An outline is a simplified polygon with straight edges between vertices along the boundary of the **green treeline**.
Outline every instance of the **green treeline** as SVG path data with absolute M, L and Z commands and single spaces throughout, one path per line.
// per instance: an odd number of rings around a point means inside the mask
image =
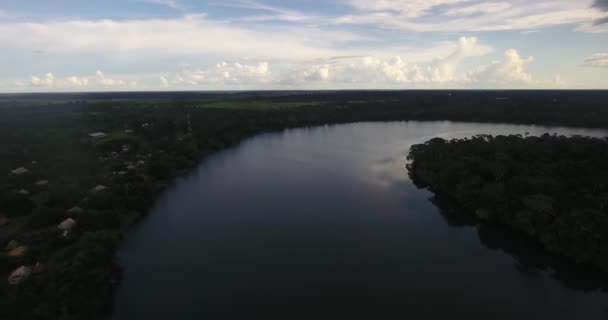
M 548 135 L 537 137 L 479 135 L 471 138 L 449 140 L 435 138 L 423 144 L 413 146 L 408 157 L 411 162 L 409 168 L 412 179 L 419 187 L 427 187 L 441 197 L 446 197 L 454 201 L 465 210 L 472 213 L 479 219 L 487 223 L 505 225 L 525 233 L 535 239 L 549 251 L 566 257 L 576 262 L 608 271 L 608 160 L 608 138 L 604 139 L 577 136 L 571 137 Z

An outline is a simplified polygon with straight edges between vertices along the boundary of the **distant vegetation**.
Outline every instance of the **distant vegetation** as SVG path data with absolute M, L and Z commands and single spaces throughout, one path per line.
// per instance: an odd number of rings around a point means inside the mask
M 569 137 L 546 135 L 540 137 L 502 136 L 482 136 L 447 141 L 437 138 L 411 148 L 409 158 L 412 162 L 409 167 L 411 176 L 417 185 L 428 188 L 440 197 L 447 197 L 485 223 L 505 225 L 520 231 L 535 239 L 551 252 L 564 256 L 578 263 L 589 265 L 608 272 L 608 160 L 608 138 Z
M 170 185 L 175 177 L 188 172 L 206 156 L 258 133 L 296 127 L 363 121 L 418 120 L 443 120 L 530 123 L 608 128 L 608 110 L 604 106 L 608 93 L 600 92 L 368 92 L 159 93 L 64 94 L 0 95 L 0 277 L 0 319 L 100 319 L 110 306 L 112 292 L 120 278 L 120 269 L 115 259 L 115 252 L 125 231 L 146 213 L 160 192 Z M 31 274 L 15 285 L 9 285 L 6 278 L 20 266 L 31 267 Z M 561 196 L 544 193 L 545 197 L 532 196 L 527 203 L 552 203 L 553 208 L 560 208 Z M 588 145 L 602 143 L 583 139 L 579 147 L 589 146 L 580 151 L 594 159 L 599 159 L 599 151 Z M 77 223 L 66 232 L 58 227 L 69 218 Z M 93 139 L 88 134 L 104 132 L 106 137 Z M 9 172 L 19 168 L 27 168 L 27 173 L 13 174 Z M 545 183 L 562 193 L 563 187 Z M 93 191 L 96 186 L 106 187 L 103 191 Z M 591 252 L 580 257 L 591 260 Z M 581 173 L 591 170 L 580 166 Z

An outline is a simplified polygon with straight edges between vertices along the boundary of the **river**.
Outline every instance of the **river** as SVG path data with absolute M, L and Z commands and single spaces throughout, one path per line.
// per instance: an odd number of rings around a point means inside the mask
M 416 188 L 408 177 L 405 157 L 411 145 L 424 142 L 434 137 L 455 138 L 483 134 L 576 134 L 598 136 L 608 135 L 607 131 L 530 126 L 441 122 L 390 122 L 386 123 L 360 123 L 288 130 L 279 133 L 261 134 L 206 159 L 190 174 L 180 178 L 160 197 L 147 218 L 129 233 L 119 253 L 125 276 L 115 295 L 115 313 L 109 318 L 117 320 L 128 319 L 412 319 L 608 319 L 608 293 L 599 287 L 586 285 L 584 281 L 589 275 L 568 266 L 562 268 L 544 260 L 545 252 L 533 246 L 503 237 L 500 231 L 484 230 L 459 221 L 458 213 L 446 213 L 429 200 L 433 196 L 429 191 Z

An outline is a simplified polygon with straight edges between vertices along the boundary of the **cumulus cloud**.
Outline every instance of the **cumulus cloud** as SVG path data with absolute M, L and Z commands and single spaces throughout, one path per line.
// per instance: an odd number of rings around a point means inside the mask
M 272 83 L 272 75 L 270 72 L 268 62 L 261 62 L 250 64 L 235 62 L 222 62 L 217 64 L 212 68 L 193 68 L 189 65 L 180 65 L 178 73 L 170 80 L 163 77 L 168 83 L 196 86 L 201 85 L 260 85 Z
M 504 52 L 503 60 L 497 61 L 482 67 L 478 70 L 470 74 L 470 77 L 473 81 L 490 85 L 495 85 L 499 86 L 504 85 L 528 85 L 533 83 L 532 75 L 526 70 L 526 65 L 530 64 L 534 60 L 533 57 L 524 58 L 514 49 L 510 49 Z
M 86 88 L 93 84 L 92 88 L 108 87 L 135 86 L 136 81 L 127 82 L 123 80 L 107 78 L 102 71 L 98 70 L 94 76 L 90 75 L 61 77 L 55 77 L 53 73 L 49 72 L 43 75 L 32 75 L 30 78 L 30 85 L 36 87 L 51 89 L 56 88 L 56 89 L 75 90 Z
M 125 86 L 126 84 L 125 80 L 107 78 L 101 70 L 97 70 L 95 74 L 97 79 L 98 84 L 99 84 L 106 87 L 121 86 Z
M 239 61 L 226 61 L 205 67 L 197 67 L 187 64 L 179 64 L 176 70 L 155 74 L 132 76 L 109 77 L 100 70 L 91 75 L 57 78 L 51 73 L 39 76 L 31 76 L 30 86 L 49 88 L 80 90 L 120 90 L 127 89 L 150 90 L 162 88 L 191 89 L 275 89 L 298 88 L 391 88 L 395 89 L 416 88 L 491 88 L 556 87 L 564 84 L 561 76 L 537 82 L 526 68 L 535 59 L 520 55 L 516 49 L 506 50 L 501 59 L 474 68 L 474 57 L 484 56 L 494 52 L 492 48 L 486 45 L 476 37 L 461 37 L 457 41 L 441 44 L 444 52 L 434 58 L 418 59 L 417 55 L 395 55 L 391 57 L 380 55 L 339 56 L 321 59 L 276 61 L 272 62 L 246 59 Z M 598 54 L 588 58 L 588 63 L 599 66 L 601 58 L 607 59 L 608 54 Z
M 50 73 L 47 73 L 43 76 L 37 76 L 33 75 L 32 74 L 30 83 L 34 86 L 40 87 L 47 86 L 51 86 L 55 83 L 55 78 L 53 74 L 49 72 Z
M 457 70 L 464 59 L 487 54 L 493 50 L 484 45 L 475 37 L 461 37 L 453 51 L 443 57 L 439 57 L 426 62 L 412 62 L 400 56 L 395 56 L 391 58 L 386 58 L 375 56 L 361 56 L 336 58 L 310 62 L 292 69 L 281 76 L 281 83 L 292 85 L 299 85 L 314 82 L 323 82 L 356 86 L 379 86 L 388 85 L 392 87 L 396 85 L 429 84 L 428 85 L 445 83 L 460 84 L 468 81 L 466 74 L 458 74 Z
M 586 59 L 585 60 L 585 64 L 589 66 L 596 67 L 608 67 L 608 53 L 599 53 L 593 55 Z
M 162 75 L 159 79 L 161 84 L 161 87 L 165 88 L 169 87 L 169 82 L 167 78 L 163 76 Z
M 66 81 L 69 86 L 76 87 L 85 87 L 87 86 L 89 81 L 88 78 L 84 77 L 71 76 L 71 77 L 66 78 Z

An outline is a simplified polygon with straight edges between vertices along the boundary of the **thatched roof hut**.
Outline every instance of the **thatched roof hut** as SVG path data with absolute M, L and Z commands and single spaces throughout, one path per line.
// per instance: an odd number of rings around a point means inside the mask
M 41 187 L 47 186 L 49 182 L 48 180 L 40 180 L 35 183 L 36 186 Z
M 77 206 L 76 206 L 72 208 L 67 211 L 68 214 L 79 214 L 84 212 L 85 211 L 81 208 Z
M 15 257 L 20 257 L 24 256 L 28 249 L 27 246 L 25 246 L 21 245 L 13 249 L 7 253 L 8 256 Z
M 3 215 L 0 215 L 0 227 L 1 227 L 8 224 L 9 222 L 10 224 L 10 219 L 7 217 Z
M 69 218 L 65 220 L 58 225 L 58 229 L 62 230 L 63 231 L 68 231 L 72 229 L 72 228 L 76 226 L 76 222 L 74 219 L 70 218 Z
M 16 240 L 12 240 L 6 245 L 5 250 L 6 251 L 10 251 L 16 248 L 20 245 Z
M 108 188 L 102 185 L 99 185 L 90 190 L 90 193 L 95 194 L 103 191 L 107 189 Z
M 21 266 L 15 270 L 9 275 L 8 279 L 8 283 L 12 285 L 16 285 L 28 279 L 32 272 L 32 268 L 31 267 Z
M 23 167 L 21 167 L 11 171 L 12 174 L 17 175 L 21 175 L 26 173 L 30 171 L 29 170 Z

